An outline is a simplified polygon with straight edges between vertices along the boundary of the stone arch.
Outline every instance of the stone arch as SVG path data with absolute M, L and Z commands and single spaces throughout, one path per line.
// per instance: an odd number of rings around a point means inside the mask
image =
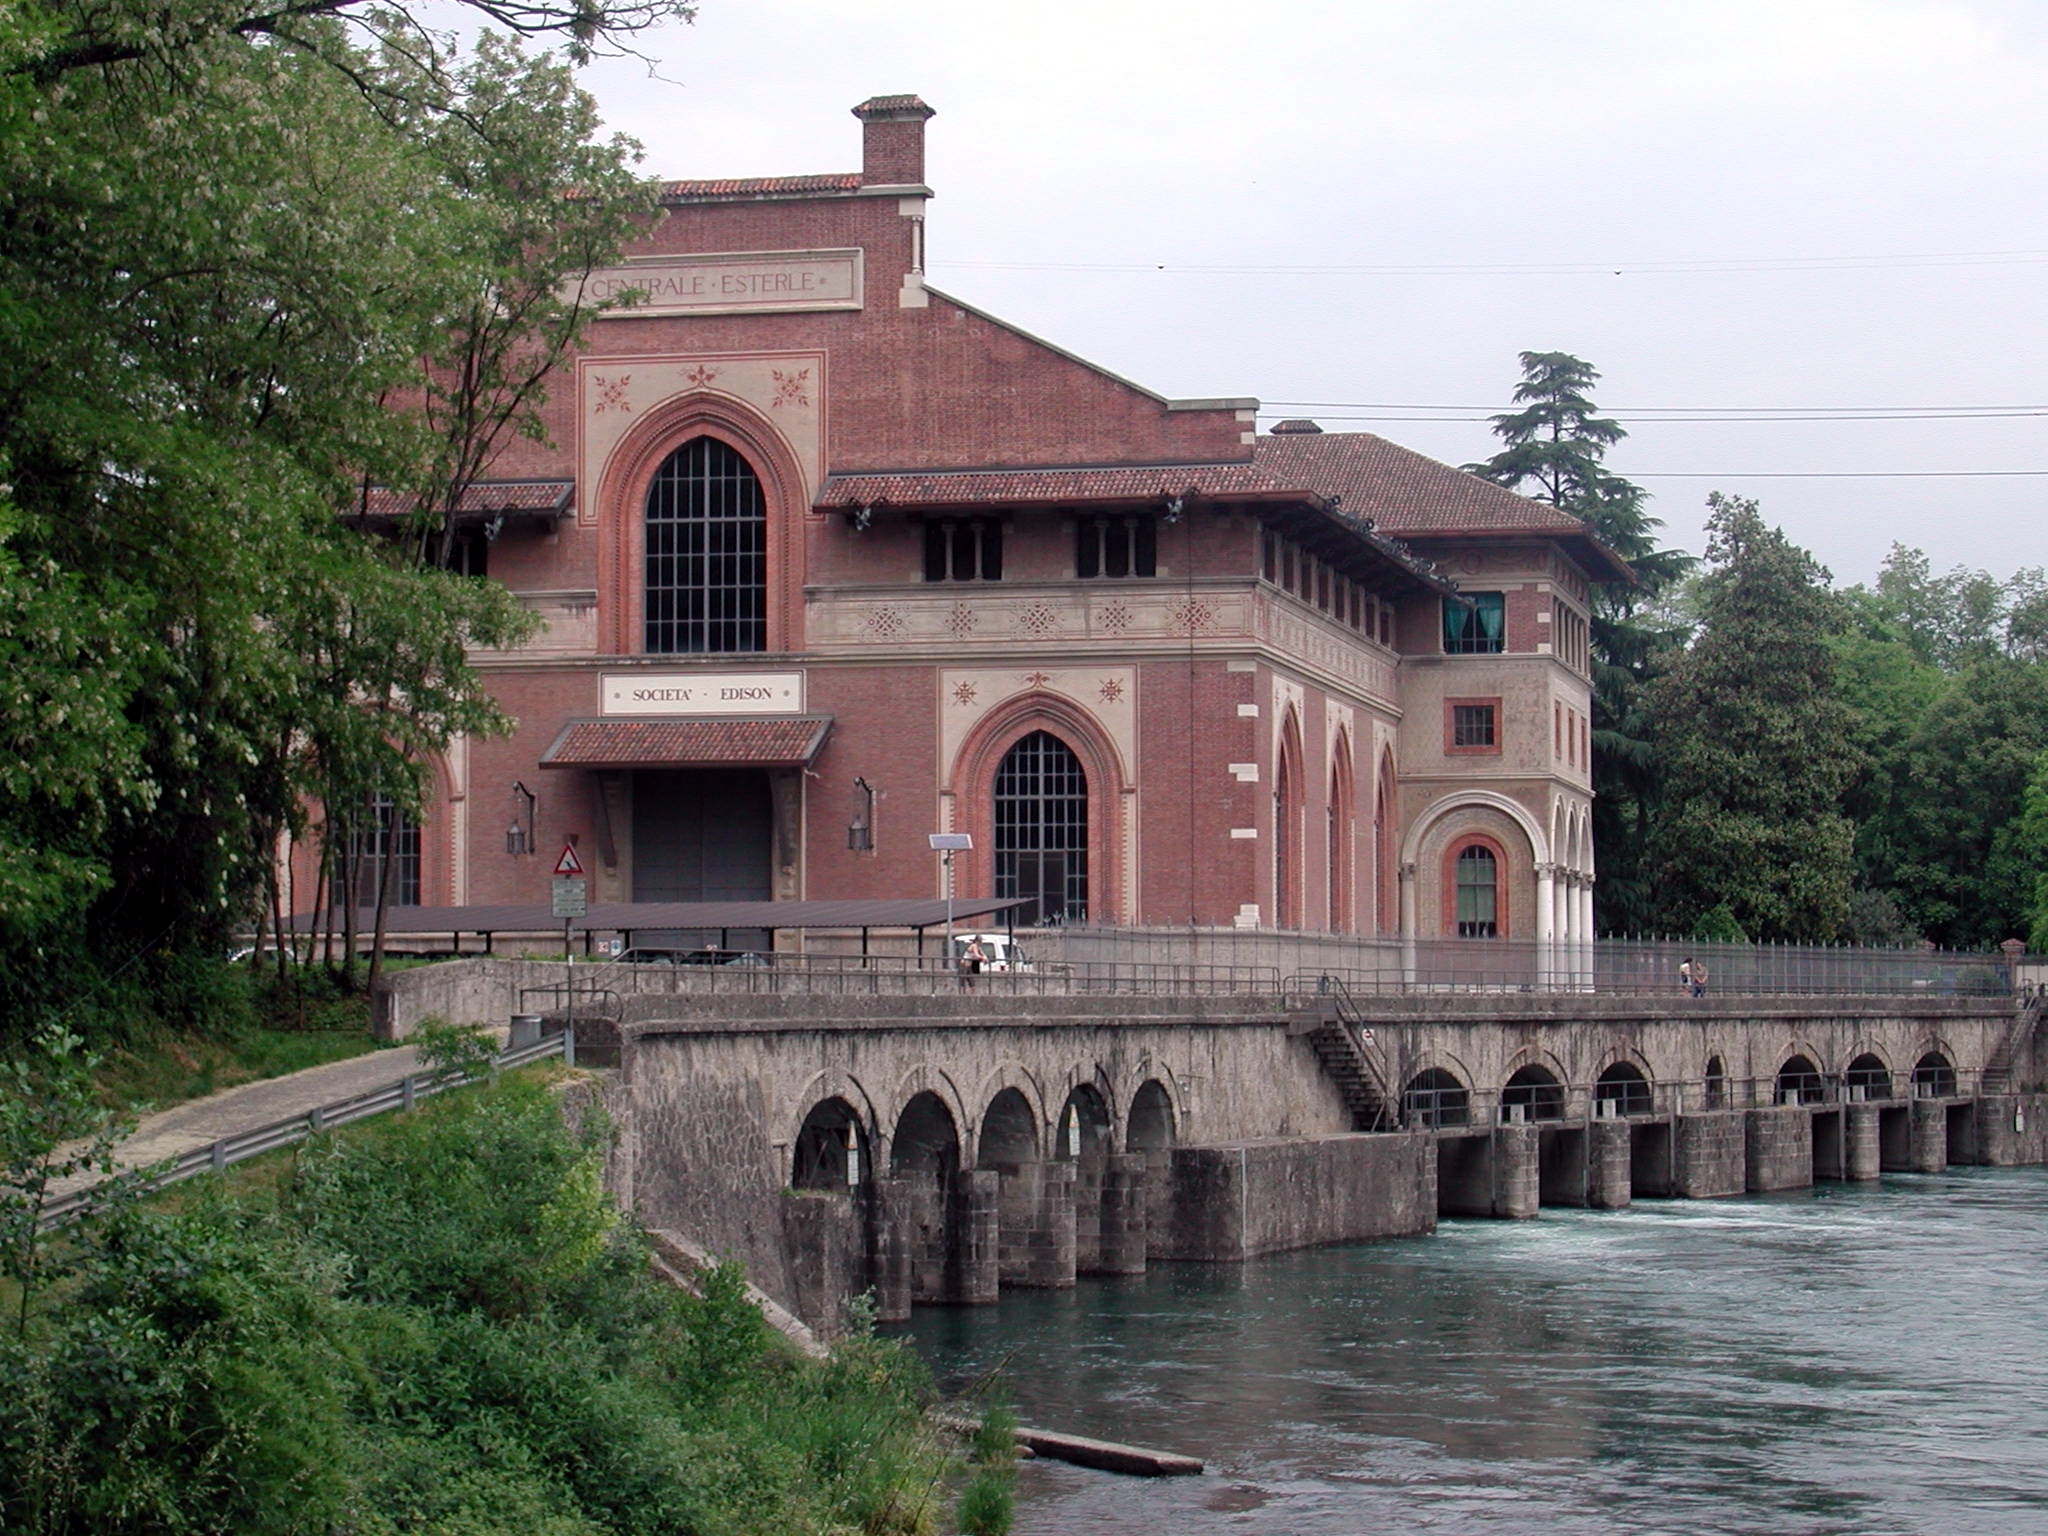
M 1851 1099 L 1889 1099 L 1893 1097 L 1893 1075 L 1890 1067 L 1878 1050 L 1866 1045 L 1853 1055 L 1843 1074 L 1844 1087 Z
M 1632 1053 L 1621 1053 L 1604 1067 L 1597 1078 L 1594 1088 L 1595 1104 L 1611 1100 L 1616 1106 L 1615 1113 L 1625 1116 L 1651 1113 L 1654 1106 L 1654 1081 Z
M 1499 1093 L 1503 1120 L 1518 1118 L 1525 1121 L 1546 1121 L 1564 1119 L 1569 1080 L 1557 1070 L 1553 1059 L 1545 1053 L 1529 1053 L 1523 1064 L 1509 1073 Z M 1511 1111 L 1519 1111 L 1518 1116 L 1511 1116 Z
M 921 1177 L 937 1181 L 942 1187 L 964 1163 L 965 1144 L 960 1121 L 944 1098 L 927 1087 L 909 1096 L 898 1113 L 890 1138 L 889 1174 L 898 1178 Z
M 1779 1103 L 1817 1103 L 1825 1099 L 1825 1084 L 1819 1053 L 1804 1047 L 1796 1047 L 1781 1063 L 1777 1070 L 1775 1081 L 1775 1101 Z
M 877 1139 L 881 1144 L 875 1151 L 886 1152 L 887 1128 L 875 1099 L 861 1080 L 837 1068 L 827 1068 L 814 1074 L 797 1092 L 782 1099 L 775 1109 L 775 1123 L 779 1126 L 800 1126 L 814 1105 L 829 1099 L 843 1099 L 862 1123 L 864 1133 Z
M 986 1168 L 1044 1162 L 1043 1117 L 1021 1090 L 1014 1086 L 1004 1086 L 989 1099 L 977 1125 L 975 1136 L 975 1167 Z
M 983 1076 L 974 1091 L 972 1102 L 981 1106 L 973 1121 L 977 1128 L 985 1121 L 988 1106 L 1006 1091 L 1014 1092 L 1027 1110 L 1035 1127 L 1034 1137 L 1041 1158 L 1050 1129 L 1050 1121 L 1046 1090 L 1034 1075 L 1019 1062 L 1004 1060 Z M 977 1129 L 975 1153 L 976 1165 L 981 1164 Z
M 1116 1123 L 1108 1095 L 1100 1085 L 1091 1081 L 1080 1081 L 1070 1089 L 1053 1124 L 1052 1158 L 1057 1161 L 1090 1161 L 1105 1158 L 1116 1150 Z
M 1938 1045 L 1930 1045 L 1918 1058 L 1911 1074 L 1914 1097 L 1948 1098 L 1956 1096 L 1958 1089 L 1957 1073 L 1952 1056 Z
M 1413 868 L 1420 887 L 1415 893 L 1415 919 L 1420 930 L 1453 933 L 1455 858 L 1459 850 L 1476 842 L 1486 845 L 1496 860 L 1496 935 L 1504 937 L 1535 932 L 1536 868 L 1549 861 L 1553 845 L 1549 835 L 1528 809 L 1507 796 L 1484 790 L 1461 789 L 1439 797 L 1410 827 L 1401 848 L 1403 869 Z
M 620 440 L 602 468 L 594 498 L 598 531 L 599 650 L 606 655 L 644 654 L 642 586 L 645 546 L 643 509 L 648 487 L 659 467 L 677 447 L 700 436 L 722 442 L 744 457 L 760 482 L 766 515 L 767 565 L 766 654 L 803 649 L 804 526 L 810 500 L 807 483 L 795 451 L 772 421 L 747 403 L 717 391 L 699 390 L 675 396 L 648 410 Z
M 869 1130 L 859 1111 L 845 1098 L 835 1095 L 818 1100 L 806 1113 L 792 1141 L 786 1182 L 791 1189 L 852 1192 L 868 1179 L 874 1163 L 874 1150 Z
M 887 1125 L 890 1143 L 886 1149 L 893 1160 L 894 1152 L 893 1141 L 894 1129 L 912 1100 L 922 1094 L 929 1094 L 945 1109 L 953 1125 L 963 1130 L 962 1149 L 964 1156 L 966 1141 L 964 1129 L 973 1126 L 974 1118 L 968 1109 L 969 1097 L 949 1073 L 929 1063 L 918 1063 L 903 1073 L 890 1097 L 889 1103 L 876 1105 L 876 1123 L 878 1128 Z
M 1087 781 L 1088 920 L 1112 923 L 1129 919 L 1124 851 L 1128 801 L 1134 788 L 1115 742 L 1094 715 L 1076 700 L 1050 690 L 1036 689 L 1004 701 L 990 710 L 966 736 L 955 755 L 941 793 L 951 796 L 952 826 L 973 836 L 974 849 L 956 855 L 955 880 L 962 894 L 992 895 L 995 881 L 993 792 L 997 771 L 1011 748 L 1035 731 L 1043 730 L 1058 738 L 1077 757 Z
M 1402 1088 L 1401 1119 L 1403 1126 L 1441 1127 L 1467 1125 L 1471 1121 L 1470 1094 L 1468 1083 L 1446 1067 L 1432 1066 L 1413 1074 Z
M 1125 1145 L 1128 1151 L 1148 1153 L 1168 1152 L 1179 1140 L 1182 1116 L 1171 1089 L 1159 1075 L 1147 1075 L 1130 1095 L 1126 1121 Z
M 1717 1051 L 1709 1054 L 1703 1068 L 1702 1077 L 1704 1108 L 1711 1111 L 1726 1108 L 1728 1104 L 1728 1079 L 1724 1054 Z

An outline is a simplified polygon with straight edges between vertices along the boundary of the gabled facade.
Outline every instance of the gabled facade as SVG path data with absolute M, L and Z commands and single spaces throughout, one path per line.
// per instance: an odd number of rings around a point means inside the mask
M 419 832 L 415 899 L 430 905 L 544 900 L 553 850 L 573 839 L 598 900 L 894 897 L 939 891 L 929 832 L 971 832 L 955 871 L 962 893 L 1036 897 L 1047 920 L 1548 938 L 1590 933 L 1588 586 L 1627 573 L 1574 519 L 1365 434 L 1322 434 L 1306 422 L 1260 437 L 1252 399 L 1165 400 L 932 288 L 924 280 L 926 106 L 908 95 L 865 102 L 859 174 L 670 184 L 665 217 L 621 270 L 592 274 L 593 289 L 638 288 L 646 301 L 599 322 L 551 407 L 552 446 L 521 444 L 473 496 L 481 562 L 547 621 L 525 649 L 476 659 L 520 727 L 508 740 L 463 742 L 438 768 L 438 796 Z M 539 794 L 530 855 L 507 853 L 507 827 L 529 815 L 517 785 Z

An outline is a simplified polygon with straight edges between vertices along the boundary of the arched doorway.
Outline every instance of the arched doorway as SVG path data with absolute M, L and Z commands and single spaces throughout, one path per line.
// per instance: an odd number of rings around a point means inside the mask
M 1704 1109 L 1711 1111 L 1727 1108 L 1727 1077 L 1723 1058 L 1717 1054 L 1710 1057 L 1706 1063 L 1703 1085 Z
M 1146 1161 L 1146 1205 L 1149 1230 L 1156 1234 L 1165 1234 L 1171 1209 L 1170 1185 L 1172 1150 L 1178 1138 L 1171 1097 L 1156 1079 L 1148 1079 L 1134 1092 L 1127 1118 L 1125 1144 L 1127 1152 L 1142 1154 Z M 1153 1252 L 1161 1251 L 1161 1244 L 1154 1241 Z
M 1078 757 L 1061 738 L 1041 729 L 1026 734 L 1009 749 L 996 770 L 993 789 L 995 896 L 1027 898 L 1037 904 L 1023 913 L 1023 921 L 1047 924 L 1086 922 L 1089 909 L 1089 813 L 1087 776 Z

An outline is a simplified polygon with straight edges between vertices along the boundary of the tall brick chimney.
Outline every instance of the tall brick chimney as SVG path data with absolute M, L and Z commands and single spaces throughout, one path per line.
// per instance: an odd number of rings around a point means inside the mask
M 863 184 L 867 187 L 924 185 L 924 123 L 936 113 L 916 95 L 875 96 L 851 110 L 864 123 Z

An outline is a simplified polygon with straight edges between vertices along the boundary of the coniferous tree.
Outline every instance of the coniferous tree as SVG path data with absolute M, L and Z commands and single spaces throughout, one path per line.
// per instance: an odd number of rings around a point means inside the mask
M 1700 630 L 1648 689 L 1648 704 L 1657 720 L 1664 795 L 1650 845 L 1663 927 L 1689 932 L 1705 914 L 1725 903 L 1750 938 L 1827 942 L 1842 937 L 1848 923 L 1853 829 L 1841 800 L 1858 767 L 1854 712 L 1837 696 L 1834 639 L 1846 622 L 1843 603 L 1828 587 L 1828 572 L 1763 520 L 1754 501 L 1716 494 L 1710 498 L 1708 572 L 1697 580 Z
M 1641 691 L 1657 670 L 1659 656 L 1677 643 L 1677 633 L 1650 616 L 1654 599 L 1695 564 L 1683 551 L 1658 548 L 1656 535 L 1663 523 L 1647 513 L 1645 491 L 1604 467 L 1604 454 L 1628 435 L 1617 421 L 1600 416 L 1588 394 L 1600 376 L 1595 368 L 1568 353 L 1520 353 L 1523 378 L 1513 394 L 1519 410 L 1493 417 L 1493 430 L 1508 446 L 1485 462 L 1466 466 L 1473 473 L 1579 516 L 1594 535 L 1632 565 L 1637 581 L 1596 585 L 1591 608 L 1594 834 L 1602 874 L 1596 892 L 1598 926 L 1605 931 L 1640 931 L 1649 923 L 1654 882 L 1648 878 L 1643 856 L 1656 796 L 1656 768 Z

